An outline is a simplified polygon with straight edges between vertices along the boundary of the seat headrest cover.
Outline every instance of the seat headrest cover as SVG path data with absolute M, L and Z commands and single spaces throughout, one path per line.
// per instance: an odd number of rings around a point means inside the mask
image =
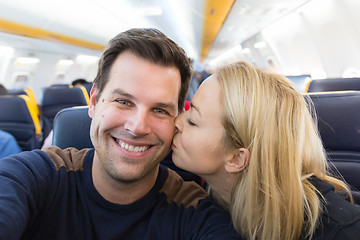
M 88 114 L 88 107 L 76 107 L 74 108 L 68 108 L 64 109 L 57 113 L 54 120 L 53 131 L 53 145 L 57 146 L 63 149 L 69 147 L 74 147 L 78 149 L 94 147 L 93 146 L 90 139 L 90 131 L 91 119 Z
M 308 87 L 308 92 L 315 92 L 330 91 L 334 91 L 355 90 L 360 90 L 360 78 L 329 78 L 327 79 L 315 79 L 311 81 Z
M 319 130 L 325 149 L 335 151 L 360 151 L 360 92 L 354 91 L 352 92 L 344 92 L 323 94 L 309 94 L 309 95 L 313 102 L 318 118 L 318 124 Z

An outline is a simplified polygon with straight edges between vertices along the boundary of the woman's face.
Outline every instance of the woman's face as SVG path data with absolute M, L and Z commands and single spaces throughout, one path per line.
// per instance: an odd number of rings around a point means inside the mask
M 215 77 L 213 76 L 204 81 L 199 88 L 192 99 L 190 109 L 176 117 L 175 124 L 178 130 L 174 137 L 172 146 L 173 152 L 172 158 L 174 163 L 179 167 L 203 177 L 207 175 L 213 175 L 224 168 L 226 152 L 224 144 L 224 138 L 225 130 L 221 122 L 219 98 L 220 86 Z

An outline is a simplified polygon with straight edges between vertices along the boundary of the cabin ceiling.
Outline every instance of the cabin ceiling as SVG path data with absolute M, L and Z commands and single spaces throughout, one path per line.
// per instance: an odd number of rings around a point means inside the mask
M 58 1 L 50 0 L 0 0 L 0 20 L 3 20 L 31 27 L 37 30 L 48 31 L 99 45 L 106 45 L 109 40 L 120 32 L 133 27 L 154 27 L 159 29 L 171 38 L 186 50 L 189 56 L 198 61 L 208 62 L 217 57 L 223 52 L 232 48 L 258 33 L 263 29 L 287 14 L 295 10 L 311 0 L 187 0 L 62 0 Z M 13 30 L 15 28 L 2 21 L 0 25 L 0 31 L 15 34 L 42 38 L 34 33 L 22 33 L 20 28 Z M 211 22 L 211 16 L 221 11 L 226 13 L 222 19 L 216 19 L 222 25 L 219 30 L 213 29 L 218 24 Z M 204 38 L 209 37 L 210 33 L 214 35 L 208 50 L 204 51 Z M 15 41 L 1 40 L 4 35 L 0 35 L 0 44 L 11 44 Z M 61 42 L 61 37 L 52 39 Z M 51 48 L 52 44 L 48 44 L 46 48 Z M 19 37 L 15 42 L 22 41 Z

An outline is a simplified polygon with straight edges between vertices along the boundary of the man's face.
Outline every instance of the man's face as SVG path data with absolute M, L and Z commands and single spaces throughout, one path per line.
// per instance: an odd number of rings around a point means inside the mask
M 92 119 L 90 133 L 92 142 L 95 148 L 94 162 L 98 162 L 93 166 L 100 166 L 103 176 L 109 177 L 119 182 L 136 182 L 152 174 L 156 175 L 158 163 L 168 154 L 174 131 L 174 119 L 178 112 L 178 98 L 181 81 L 180 71 L 175 67 L 164 67 L 149 62 L 129 52 L 123 52 L 117 58 L 111 67 L 108 82 L 96 103 L 96 97 L 99 89 L 93 87 L 91 92 L 89 114 Z

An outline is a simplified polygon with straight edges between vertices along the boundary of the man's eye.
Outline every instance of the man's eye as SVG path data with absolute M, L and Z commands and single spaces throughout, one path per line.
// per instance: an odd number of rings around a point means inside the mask
M 117 102 L 123 105 L 130 105 L 130 104 L 127 100 L 119 99 L 118 98 Z
M 154 112 L 161 114 L 168 114 L 168 115 L 170 114 L 166 111 L 162 109 L 157 109 L 159 108 L 153 110 L 156 111 Z
M 189 119 L 187 119 L 188 124 L 192 126 L 196 126 L 196 124 L 195 124 Z

